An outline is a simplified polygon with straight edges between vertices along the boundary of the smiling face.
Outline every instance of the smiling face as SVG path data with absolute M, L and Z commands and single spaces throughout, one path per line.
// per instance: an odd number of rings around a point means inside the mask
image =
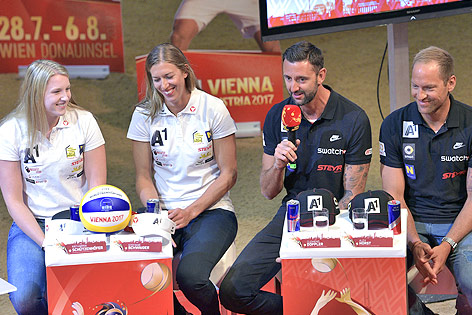
M 56 74 L 51 76 L 46 86 L 44 99 L 44 103 L 45 107 L 47 120 L 50 127 L 52 127 L 56 125 L 59 119 L 59 117 L 64 115 L 66 111 L 66 107 L 70 99 L 71 99 L 70 82 L 68 77 L 60 74 Z
M 323 79 L 320 75 L 320 71 L 316 72 L 311 64 L 307 60 L 299 62 L 289 62 L 288 60 L 284 60 L 283 65 L 283 73 L 286 87 L 296 105 L 302 106 L 311 102 L 315 98 L 319 85 L 322 83 Z
M 411 90 L 412 97 L 416 100 L 418 110 L 423 116 L 427 115 L 433 117 L 437 114 L 448 112 L 450 103 L 449 94 L 454 89 L 456 81 L 455 76 L 453 75 L 445 80 L 441 75 L 440 68 L 437 62 L 431 61 L 429 62 L 419 62 L 415 64 L 412 71 Z
M 165 102 L 169 109 L 174 112 L 172 109 L 182 110 L 186 105 L 190 97 L 190 93 L 186 88 L 185 79 L 187 78 L 188 74 L 173 64 L 166 62 L 163 62 L 156 64 L 149 69 L 152 77 L 154 88 L 164 96 Z

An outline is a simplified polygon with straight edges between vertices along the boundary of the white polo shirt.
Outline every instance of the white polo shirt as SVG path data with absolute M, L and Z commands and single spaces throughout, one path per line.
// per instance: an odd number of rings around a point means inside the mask
M 145 109 L 138 107 L 134 111 L 128 132 L 127 137 L 132 140 L 150 143 L 153 161 L 154 178 L 163 209 L 185 208 L 199 198 L 216 179 L 220 174 L 214 155 L 212 139 L 219 139 L 236 133 L 236 126 L 223 101 L 200 90 L 194 89 L 191 94 L 189 102 L 185 108 L 176 116 L 170 112 L 165 104 L 153 119 L 149 119 Z M 228 192 L 209 209 L 219 208 L 234 211 Z
M 26 123 L 24 119 L 12 118 L 0 126 L 0 160 L 13 161 L 20 161 L 23 180 L 23 189 L 26 196 L 26 204 L 37 218 L 48 218 L 60 211 L 67 210 L 72 205 L 80 203 L 82 197 L 88 189 L 83 167 L 84 152 L 92 150 L 104 144 L 105 142 L 97 123 L 92 114 L 83 110 L 69 109 L 64 116 L 60 117 L 58 124 L 52 129 L 49 140 L 43 137 L 41 142 L 34 146 L 32 152 L 27 146 L 27 141 Z

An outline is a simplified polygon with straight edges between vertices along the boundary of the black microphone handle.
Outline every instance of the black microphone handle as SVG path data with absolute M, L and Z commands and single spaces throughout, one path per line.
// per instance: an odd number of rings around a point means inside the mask
M 296 144 L 296 132 L 292 126 L 292 128 L 288 127 L 288 140 L 294 144 L 295 146 Z M 297 169 L 296 161 L 292 161 L 294 162 L 289 162 L 287 165 L 287 169 L 291 172 L 295 171 L 296 167 Z
M 288 140 L 292 142 L 295 146 L 296 144 L 296 131 L 289 127 L 288 128 Z

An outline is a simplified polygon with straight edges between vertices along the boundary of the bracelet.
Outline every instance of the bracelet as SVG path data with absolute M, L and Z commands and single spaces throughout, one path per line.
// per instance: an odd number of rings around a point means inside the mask
M 421 243 L 424 243 L 420 240 L 419 240 L 415 242 L 411 245 L 410 250 L 412 252 L 413 252 L 415 247 Z

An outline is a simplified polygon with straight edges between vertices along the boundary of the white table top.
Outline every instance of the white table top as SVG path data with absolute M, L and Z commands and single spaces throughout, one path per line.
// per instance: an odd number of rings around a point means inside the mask
M 329 227 L 329 233 L 340 235 L 341 243 L 341 247 L 321 248 L 301 248 L 293 237 L 308 238 L 315 235 L 312 227 L 310 231 L 303 230 L 299 232 L 287 232 L 287 223 L 285 218 L 283 233 L 280 251 L 280 259 L 287 259 L 324 258 L 372 258 L 395 257 L 406 257 L 406 235 L 407 217 L 408 213 L 406 209 L 401 209 L 401 229 L 402 233 L 398 235 L 394 235 L 393 242 L 393 247 L 354 247 L 345 236 L 353 230 L 351 221 L 347 210 L 341 210 L 340 214 L 336 216 L 336 223 Z

